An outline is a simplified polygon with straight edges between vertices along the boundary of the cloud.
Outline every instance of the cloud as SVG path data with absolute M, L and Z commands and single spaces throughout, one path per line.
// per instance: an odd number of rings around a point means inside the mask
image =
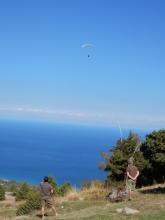
M 43 110 L 33 109 L 25 109 L 24 111 L 37 113 L 44 112 Z
M 33 113 L 38 114 L 36 113 L 40 114 L 40 113 L 44 114 L 53 115 L 51 114 L 58 115 L 72 116 L 75 117 L 90 117 L 93 115 L 81 113 L 68 112 L 60 111 L 62 112 L 58 111 L 43 110 L 39 109 L 31 109 L 33 108 L 24 109 L 20 107 L 21 108 L 0 108 L 0 111 L 9 111 L 13 112 L 11 111 L 16 112 L 14 111 L 19 112 L 26 112 Z
M 82 123 L 92 123 L 96 124 L 105 125 L 117 126 L 119 120 L 122 127 L 128 126 L 131 127 L 135 126 L 146 127 L 146 126 L 153 127 L 158 126 L 156 127 L 165 126 L 165 118 L 160 117 L 156 116 L 147 115 L 125 114 L 120 115 L 122 114 L 116 112 L 104 113 L 95 113 L 97 112 L 91 113 L 74 112 L 64 111 L 56 111 L 39 109 L 27 108 L 17 107 L 19 108 L 0 108 L 0 118 L 4 117 L 4 115 L 11 118 L 12 117 L 22 118 L 22 116 L 25 120 L 30 118 L 37 119 L 41 121 L 43 120 L 56 121 L 56 120 L 61 121 L 70 121 L 72 124 L 72 121 L 76 121 Z

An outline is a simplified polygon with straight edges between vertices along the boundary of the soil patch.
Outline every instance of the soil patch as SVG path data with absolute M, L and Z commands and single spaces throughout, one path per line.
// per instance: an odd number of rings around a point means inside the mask
M 5 193 L 5 200 L 4 201 L 0 201 L 1 204 L 11 204 L 15 202 L 15 196 L 7 195 Z

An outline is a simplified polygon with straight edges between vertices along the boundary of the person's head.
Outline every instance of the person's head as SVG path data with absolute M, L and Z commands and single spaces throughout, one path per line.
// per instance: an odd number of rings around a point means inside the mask
M 128 165 L 132 165 L 133 164 L 133 160 L 131 159 L 128 160 Z
M 48 177 L 46 175 L 44 178 L 44 182 L 48 182 Z

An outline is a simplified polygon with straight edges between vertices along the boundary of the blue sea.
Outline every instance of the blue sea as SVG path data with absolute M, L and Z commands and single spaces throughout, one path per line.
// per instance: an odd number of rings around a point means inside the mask
M 97 162 L 104 161 L 100 155 L 101 150 L 102 151 L 106 152 L 114 146 L 117 140 L 120 139 L 120 132 L 119 128 L 77 125 L 59 124 L 35 122 L 24 122 L 18 121 L 0 120 L 0 159 L 1 163 L 0 176 L 1 179 L 15 180 L 19 182 L 27 181 L 29 183 L 38 185 L 42 181 L 44 176 L 51 175 L 55 178 L 60 187 L 65 181 L 70 182 L 73 187 L 80 187 L 82 182 L 88 179 L 94 180 L 97 179 L 104 181 L 106 177 L 106 173 L 98 169 Z M 132 132 L 140 135 L 142 140 L 145 140 L 145 135 L 151 132 L 146 130 L 132 130 Z M 127 139 L 130 129 L 122 129 L 122 137 Z

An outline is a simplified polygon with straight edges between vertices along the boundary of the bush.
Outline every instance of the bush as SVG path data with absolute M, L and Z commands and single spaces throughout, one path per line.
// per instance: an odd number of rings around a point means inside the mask
M 85 187 L 85 189 L 89 189 L 90 188 L 92 184 L 92 180 L 90 179 L 86 179 L 85 181 L 81 183 L 81 187 L 84 189 Z
M 49 185 L 50 183 L 53 189 L 53 194 L 52 192 L 51 196 L 55 196 L 58 195 L 58 188 L 56 180 L 52 177 L 54 176 L 48 176 L 48 179 Z
M 70 183 L 68 182 L 63 182 L 65 183 L 61 186 L 62 187 L 58 189 L 58 195 L 61 196 L 65 196 L 72 188 Z
M 25 203 L 26 204 L 23 204 L 19 205 L 19 206 L 16 212 L 16 215 L 19 216 L 27 214 L 29 214 L 31 211 L 30 207 Z
M 38 191 L 30 191 L 27 195 L 27 199 L 25 203 L 20 205 L 19 206 L 16 212 L 16 215 L 20 216 L 21 215 L 29 214 L 31 211 L 35 210 L 39 210 L 41 208 L 40 201 L 40 192 Z
M 101 180 L 94 180 L 92 184 L 94 187 L 99 188 L 103 188 L 104 184 Z
M 14 196 L 16 196 L 18 191 L 18 190 L 15 184 L 11 184 L 6 190 L 7 191 L 12 192 Z
M 30 186 L 26 183 L 28 182 L 24 182 L 21 187 L 20 190 L 17 191 L 16 196 L 16 201 L 20 201 L 26 199 L 27 197 L 28 192 L 30 191 Z
M 3 188 L 0 184 L 0 201 L 6 200 L 5 199 L 5 191 L 4 186 Z

